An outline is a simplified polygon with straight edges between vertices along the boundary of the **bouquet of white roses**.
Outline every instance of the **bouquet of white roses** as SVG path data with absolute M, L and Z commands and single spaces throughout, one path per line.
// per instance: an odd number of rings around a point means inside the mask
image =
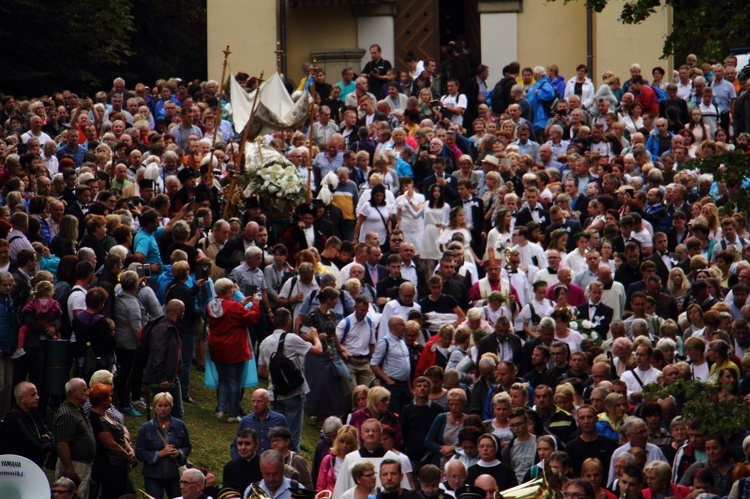
M 245 191 L 246 196 L 258 195 L 262 198 L 275 198 L 298 203 L 302 202 L 305 198 L 306 188 L 295 166 L 287 160 L 279 158 L 275 158 L 264 163 L 261 167 L 246 173 L 247 187 Z
M 593 340 L 596 345 L 601 344 L 601 339 L 598 334 L 595 330 L 596 325 L 592 322 L 586 319 L 576 319 L 570 323 L 571 329 L 577 330 L 585 339 L 587 338 Z

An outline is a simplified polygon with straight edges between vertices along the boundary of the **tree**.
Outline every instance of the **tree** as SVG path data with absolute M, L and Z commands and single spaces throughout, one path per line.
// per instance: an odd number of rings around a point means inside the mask
M 207 43 L 206 0 L 132 0 L 132 13 L 137 31 L 132 38 L 131 47 L 135 55 L 129 59 L 122 72 L 127 80 L 153 82 L 161 78 L 179 77 L 188 82 L 194 78 L 205 79 L 207 74 Z
M 125 76 L 130 89 L 136 81 L 153 82 L 159 78 L 181 77 L 186 81 L 196 78 L 204 79 L 207 73 L 206 40 L 206 0 L 54 0 L 1 0 L 0 5 L 0 18 L 5 21 L 0 32 L 0 76 L 0 92 L 19 96 L 37 96 L 68 88 L 78 92 L 92 92 L 109 88 L 115 76 Z
M 702 173 L 712 174 L 715 182 L 722 182 L 741 186 L 746 185 L 750 182 L 750 156 L 743 152 L 735 150 L 704 158 L 697 158 L 687 161 L 678 167 L 678 170 L 698 170 Z M 747 213 L 750 206 L 750 197 L 746 189 L 740 188 L 737 196 L 728 200 L 720 209 L 720 215 L 730 215 L 737 210 Z
M 4 0 L 0 5 L 0 18 L 5 20 L 0 35 L 0 72 L 3 76 L 5 92 L 36 95 L 71 86 L 78 88 L 100 88 L 107 74 L 120 65 L 132 54 L 128 47 L 133 27 L 129 1 L 123 0 L 57 0 L 53 2 L 42 0 Z
M 682 60 L 691 51 L 704 60 L 713 59 L 721 61 L 729 52 L 730 48 L 748 46 L 750 41 L 750 34 L 746 28 L 750 19 L 750 11 L 744 3 L 727 0 L 635 0 L 623 3 L 620 19 L 624 24 L 639 24 L 663 6 L 672 6 L 674 15 L 673 32 L 666 37 L 663 48 L 663 59 L 673 55 Z M 586 4 L 596 12 L 602 12 L 610 0 L 586 0 Z M 561 0 L 566 4 L 572 0 Z
M 654 383 L 644 386 L 644 395 L 648 401 L 671 396 L 684 402 L 681 414 L 684 419 L 702 421 L 705 425 L 706 433 L 720 434 L 729 439 L 741 433 L 750 427 L 750 414 L 742 397 L 737 397 L 726 400 L 718 401 L 719 386 L 707 384 L 699 380 L 693 380 L 689 381 L 677 380 L 672 385 L 664 387 Z

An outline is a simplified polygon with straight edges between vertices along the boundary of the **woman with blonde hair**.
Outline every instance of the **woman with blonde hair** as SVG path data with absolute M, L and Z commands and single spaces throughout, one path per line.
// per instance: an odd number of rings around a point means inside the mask
M 60 258 L 69 255 L 76 255 L 76 250 L 78 243 L 78 227 L 79 223 L 77 218 L 72 215 L 68 214 L 63 216 L 60 222 L 58 233 L 52 241 L 50 245 L 50 249 L 51 253 Z
M 602 487 L 601 486 L 603 471 L 603 466 L 601 461 L 597 458 L 586 458 L 582 464 L 580 474 L 581 478 L 591 484 L 592 488 L 594 489 L 595 495 L 593 499 L 616 499 L 616 496 L 608 490 Z
M 505 392 L 501 392 L 494 395 L 492 399 L 492 406 L 495 417 L 484 422 L 485 427 L 487 432 L 496 436 L 504 447 L 514 436 L 511 430 L 508 416 L 510 412 L 512 404 L 511 396 Z
M 458 443 L 458 435 L 463 427 L 467 416 L 463 411 L 467 403 L 467 398 L 466 393 L 463 389 L 455 388 L 449 391 L 447 396 L 448 404 L 448 412 L 439 414 L 433 422 L 425 439 L 425 444 L 428 450 L 440 459 L 441 465 L 454 456 Z
M 338 431 L 330 453 L 323 458 L 319 470 L 316 487 L 318 491 L 327 490 L 333 492 L 338 475 L 342 467 L 345 456 L 350 452 L 358 450 L 359 448 L 358 434 L 356 428 L 350 425 L 344 425 Z
M 722 238 L 722 233 L 718 213 L 718 207 L 713 203 L 708 203 L 701 206 L 701 215 L 707 219 L 709 231 L 708 237 L 719 243 Z
M 372 418 L 377 419 L 382 424 L 387 424 L 393 428 L 397 433 L 397 446 L 401 445 L 401 429 L 399 416 L 393 412 L 388 410 L 391 394 L 387 389 L 381 386 L 375 386 L 370 388 L 367 394 L 367 398 L 366 407 L 354 411 L 351 416 L 350 424 L 357 429 L 358 433 L 361 433 L 361 427 L 366 420 Z
M 604 400 L 604 404 L 605 412 L 598 415 L 599 419 L 596 425 L 598 434 L 612 439 L 619 442 L 620 438 L 618 431 L 625 418 L 628 407 L 627 401 L 624 395 L 612 392 Z
M 516 125 L 509 119 L 504 121 L 500 124 L 499 131 L 505 131 L 510 133 L 510 142 L 516 141 Z
M 691 285 L 681 267 L 674 267 L 669 273 L 667 284 L 667 289 L 669 294 L 675 297 L 678 301 L 686 296 L 690 290 Z

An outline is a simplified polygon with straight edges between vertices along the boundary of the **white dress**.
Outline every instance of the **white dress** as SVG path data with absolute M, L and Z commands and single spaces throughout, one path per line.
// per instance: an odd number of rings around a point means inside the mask
M 387 242 L 387 236 L 386 223 L 391 215 L 394 213 L 394 205 L 388 205 L 376 207 L 368 203 L 363 206 L 360 214 L 365 217 L 360 230 L 359 238 L 359 242 L 365 242 L 367 232 L 373 231 L 378 233 L 381 243 Z
M 431 259 L 438 260 L 442 255 L 438 242 L 441 235 L 442 228 L 447 226 L 449 222 L 450 207 L 447 203 L 441 208 L 431 208 L 426 204 L 424 208 L 424 229 L 422 246 L 421 251 L 421 257 L 424 259 Z M 443 227 L 437 227 L 435 223 L 441 223 Z
M 415 256 L 421 255 L 425 224 L 424 215 L 426 204 L 423 204 L 419 210 L 416 210 L 414 205 L 418 205 L 424 203 L 425 199 L 423 195 L 415 192 L 412 197 L 411 203 L 406 197 L 406 195 L 399 196 L 396 200 L 396 206 L 399 212 L 399 227 L 404 232 L 404 241 L 414 245 L 415 251 Z
M 453 235 L 458 232 L 462 233 L 464 237 L 464 262 L 474 265 L 476 270 L 476 264 L 471 249 L 471 234 L 469 230 L 464 228 L 458 229 L 449 229 L 445 228 L 441 234 L 438 242 L 445 247 L 449 244 Z

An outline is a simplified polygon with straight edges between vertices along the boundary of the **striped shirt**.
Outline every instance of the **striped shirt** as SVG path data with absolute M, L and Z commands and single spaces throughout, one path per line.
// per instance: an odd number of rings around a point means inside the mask
M 85 462 L 89 462 L 93 461 L 96 453 L 96 439 L 88 419 L 84 414 L 83 410 L 75 406 L 66 399 L 55 414 L 53 423 L 55 439 L 59 442 L 67 442 L 70 448 L 71 461 Z

